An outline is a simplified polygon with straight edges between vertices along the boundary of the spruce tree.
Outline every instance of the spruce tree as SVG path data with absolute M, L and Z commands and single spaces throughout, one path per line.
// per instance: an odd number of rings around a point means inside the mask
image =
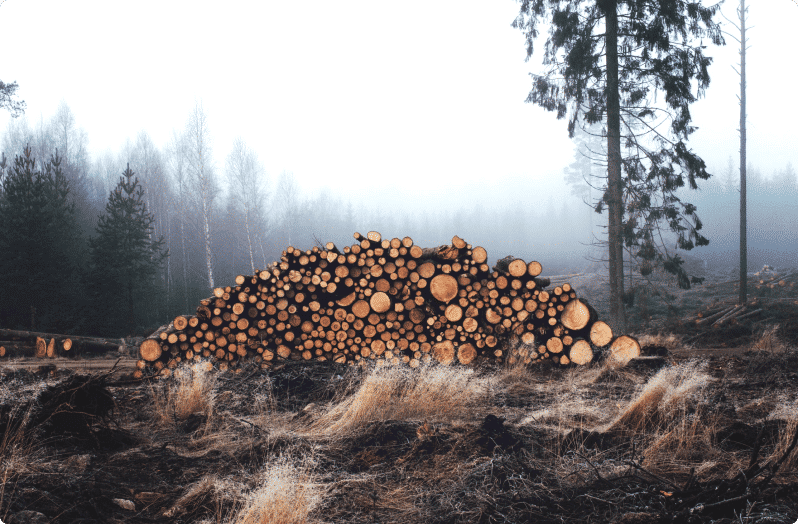
M 164 248 L 164 238 L 153 239 L 154 216 L 146 209 L 143 189 L 128 164 L 116 187 L 110 193 L 105 215 L 99 217 L 95 238 L 90 239 L 92 265 L 91 272 L 94 294 L 103 316 L 98 322 L 98 327 L 108 333 L 119 334 L 122 329 L 126 334 L 131 334 L 138 321 L 147 321 L 147 305 L 156 289 L 155 277 L 168 254 Z
M 0 196 L 0 276 L 3 282 L 3 298 L 0 302 L 0 316 L 3 327 L 16 327 L 25 329 L 69 331 L 75 327 L 74 303 L 76 288 L 75 255 L 82 247 L 76 232 L 75 207 L 71 199 L 70 184 L 61 171 L 61 160 L 57 152 L 42 170 L 38 168 L 30 147 L 26 147 L 22 156 L 16 156 L 12 167 L 5 169 Z
M 679 255 L 657 241 L 662 222 L 676 235 L 676 248 L 686 250 L 709 243 L 699 232 L 702 226 L 694 205 L 681 201 L 675 192 L 686 184 L 697 190 L 696 179 L 709 179 L 704 161 L 685 144 L 696 128 L 691 125 L 690 104 L 703 95 L 710 82 L 708 68 L 713 59 L 705 55 L 703 37 L 718 45 L 724 44 L 718 24 L 712 20 L 720 6 L 703 6 L 700 1 L 676 0 L 653 2 L 642 0 L 520 0 L 521 10 L 513 25 L 524 32 L 527 46 L 527 59 L 531 58 L 540 23 L 550 21 L 543 59 L 545 74 L 533 75 L 533 86 L 527 100 L 557 114 L 558 119 L 568 117 L 568 132 L 572 139 L 577 126 L 606 125 L 607 157 L 607 179 L 603 197 L 594 206 L 598 213 L 607 208 L 610 294 L 609 321 L 615 331 L 625 332 L 623 249 L 634 249 L 632 255 L 640 261 L 640 273 L 647 276 L 656 264 L 676 276 L 682 289 L 700 281 L 687 275 Z

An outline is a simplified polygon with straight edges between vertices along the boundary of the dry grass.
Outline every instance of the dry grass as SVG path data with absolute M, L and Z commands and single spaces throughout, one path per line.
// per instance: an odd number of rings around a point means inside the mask
M 314 522 L 310 517 L 314 509 L 319 506 L 326 490 L 325 486 L 316 482 L 307 468 L 302 465 L 298 466 L 291 463 L 289 459 L 281 459 L 268 465 L 261 475 L 262 479 L 259 485 L 244 497 L 242 506 L 231 520 L 231 524 L 300 524 Z
M 239 483 L 211 475 L 203 477 L 198 481 L 188 486 L 186 490 L 168 510 L 162 515 L 169 518 L 192 516 L 199 510 L 201 511 L 203 507 L 210 506 L 215 508 L 216 522 L 220 521 L 225 510 L 234 507 L 243 497 L 244 486 Z
M 176 420 L 181 421 L 186 420 L 191 414 L 204 414 L 209 421 L 214 411 L 214 396 L 215 376 L 212 372 L 212 367 L 206 362 L 198 362 L 190 365 L 184 365 L 177 368 L 170 378 L 164 379 L 163 385 L 159 388 L 153 388 L 152 395 L 156 416 L 159 421 L 166 424 L 172 423 Z
M 487 400 L 491 395 L 494 383 L 493 377 L 480 377 L 469 368 L 428 365 L 414 369 L 395 366 L 375 367 L 353 395 L 330 407 L 313 425 L 313 432 L 327 435 L 348 433 L 369 422 L 385 420 L 410 420 L 451 421 L 469 416 L 474 406 Z
M 798 428 L 798 409 L 794 400 L 793 402 L 785 403 L 776 408 L 769 418 L 776 420 L 783 420 L 787 423 L 785 427 L 781 432 L 779 438 L 774 450 L 769 459 L 772 462 L 779 460 L 786 452 Z M 796 446 L 782 464 L 780 471 L 781 475 L 795 473 L 798 468 L 798 446 Z
M 701 402 L 706 388 L 714 379 L 704 371 L 707 364 L 694 360 L 663 368 L 647 381 L 638 395 L 631 400 L 622 412 L 605 430 L 613 432 L 643 432 L 666 428 L 678 418 L 685 416 L 689 408 L 693 408 Z
M 641 334 L 632 334 L 638 340 L 642 348 L 643 347 L 651 345 L 664 347 L 670 351 L 684 347 L 683 338 L 684 340 L 684 335 L 672 334 L 650 334 L 645 333 Z
M 778 335 L 779 325 L 771 325 L 764 328 L 758 339 L 752 344 L 751 349 L 755 351 L 761 351 L 771 353 L 781 353 L 785 352 L 787 348 L 786 344 L 782 341 Z

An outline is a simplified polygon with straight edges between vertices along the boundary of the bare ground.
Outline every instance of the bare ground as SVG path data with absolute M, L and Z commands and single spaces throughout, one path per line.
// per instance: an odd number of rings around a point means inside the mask
M 128 383 L 123 375 L 92 375 L 94 384 L 111 394 L 113 410 L 51 428 L 45 416 L 37 426 L 16 428 L 9 422 L 14 407 L 36 410 L 44 393 L 76 388 L 88 380 L 70 370 L 4 371 L 1 381 L 5 439 L 0 447 L 4 482 L 0 497 L 0 516 L 6 524 L 32 510 L 43 514 L 48 522 L 267 522 L 242 518 L 242 511 L 281 460 L 295 466 L 294 475 L 276 489 L 295 498 L 316 493 L 307 515 L 291 510 L 282 522 L 794 522 L 798 517 L 796 452 L 784 453 L 796 428 L 795 400 L 798 395 L 798 350 L 784 345 L 767 350 L 729 349 L 696 352 L 679 346 L 678 338 L 659 337 L 647 339 L 649 348 L 668 347 L 667 357 L 645 359 L 619 370 L 596 366 L 574 370 L 547 368 L 478 370 L 451 396 L 438 397 L 435 388 L 424 390 L 431 404 L 426 411 L 398 410 L 348 419 L 352 402 L 378 372 L 318 363 L 291 363 L 267 373 L 252 369 L 239 374 L 208 372 L 209 388 L 190 382 L 185 393 L 198 389 L 201 396 L 193 408 L 167 402 L 176 391 L 174 381 Z M 411 374 L 400 393 L 388 386 L 367 391 L 380 405 L 407 394 L 407 384 L 425 381 Z M 659 401 L 644 400 L 659 369 L 672 370 Z M 353 423 L 342 427 L 328 424 L 330 414 Z

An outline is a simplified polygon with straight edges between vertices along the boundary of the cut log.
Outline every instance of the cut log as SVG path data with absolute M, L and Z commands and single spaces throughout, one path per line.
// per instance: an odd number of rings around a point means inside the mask
M 56 355 L 55 347 L 56 348 L 55 342 L 56 342 L 54 338 L 51 338 L 50 341 L 47 346 L 46 350 L 46 354 L 47 358 L 54 358 Z
M 442 364 L 447 365 L 451 364 L 453 362 L 455 354 L 455 349 L 453 344 L 450 340 L 446 340 L 434 345 L 432 349 L 432 357 Z
M 359 300 L 353 304 L 351 308 L 352 312 L 356 317 L 360 318 L 364 318 L 368 317 L 371 312 L 371 308 L 368 302 L 364 300 Z
M 586 304 L 579 299 L 575 299 L 566 303 L 560 317 L 560 321 L 565 328 L 576 331 L 584 328 L 592 320 L 596 320 L 591 318 L 591 311 L 587 304 Z
M 493 269 L 510 275 L 514 277 L 520 277 L 527 274 L 527 263 L 510 255 L 497 261 Z
M 613 335 L 612 330 L 608 324 L 599 320 L 592 324 L 589 335 L 590 341 L 596 346 L 601 347 L 605 346 L 611 342 Z
M 614 364 L 624 365 L 632 359 L 640 356 L 641 351 L 641 347 L 638 341 L 632 337 L 627 335 L 623 335 L 618 337 L 611 343 L 609 359 Z
M 458 284 L 456 279 L 450 275 L 446 274 L 441 274 L 433 278 L 430 284 L 430 292 L 434 298 L 443 303 L 447 303 L 457 296 L 458 292 Z
M 45 358 L 47 351 L 47 344 L 44 339 L 40 337 L 36 337 L 35 344 L 36 344 L 35 355 L 36 358 Z
M 370 308 L 377 313 L 384 313 L 390 309 L 391 305 L 391 300 L 389 296 L 384 292 L 380 291 L 372 295 L 370 301 Z
M 551 353 L 557 354 L 562 352 L 564 347 L 561 339 L 557 337 L 552 337 L 547 340 L 546 345 L 547 350 Z
M 454 304 L 450 304 L 446 309 L 444 314 L 446 318 L 449 322 L 457 322 L 461 320 L 463 316 L 463 312 L 461 306 Z
M 477 354 L 476 348 L 470 343 L 466 343 L 459 346 L 457 354 L 458 361 L 462 364 L 466 365 L 471 363 L 476 358 Z
M 579 339 L 574 342 L 571 347 L 569 353 L 569 358 L 574 364 L 581 365 L 585 365 L 593 360 L 593 352 L 589 342 L 583 339 Z
M 695 322 L 696 325 L 700 325 L 714 320 L 723 316 L 731 311 L 737 307 L 733 305 L 723 309 L 720 311 L 707 317 L 701 318 Z
M 487 251 L 483 247 L 477 246 L 472 249 L 471 257 L 474 262 L 479 265 L 485 263 L 487 260 Z
M 532 277 L 537 277 L 542 271 L 542 265 L 536 261 L 532 261 L 527 264 L 527 274 Z

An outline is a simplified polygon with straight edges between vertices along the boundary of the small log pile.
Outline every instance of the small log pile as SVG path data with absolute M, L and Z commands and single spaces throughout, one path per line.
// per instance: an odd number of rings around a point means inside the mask
M 419 248 L 410 237 L 385 239 L 376 231 L 365 236 L 355 233 L 356 244 L 339 249 L 332 243 L 304 251 L 289 246 L 279 261 L 251 276 L 238 276 L 234 286 L 216 288 L 212 297 L 202 300 L 194 316 L 179 316 L 147 338 L 140 346 L 137 376 L 150 369 L 166 375 L 182 361 L 206 358 L 216 359 L 221 369 L 236 368 L 242 359 L 254 356 L 264 370 L 280 360 L 327 360 L 352 364 L 377 359 L 416 367 L 433 359 L 445 364 L 469 364 L 482 356 L 515 364 L 549 360 L 559 365 L 588 364 L 603 348 L 622 361 L 640 355 L 640 343 L 628 336 L 614 337 L 609 325 L 598 319 L 595 311 L 567 282 L 548 290 L 549 280 L 541 277 L 542 265 L 507 256 L 490 269 L 485 248 L 472 246 L 455 235 L 451 244 L 433 248 Z
M 91 337 L 14 330 L 0 329 L 0 357 L 23 357 L 52 358 L 60 356 L 66 357 L 75 354 L 100 353 L 119 350 L 121 343 L 114 341 Z

